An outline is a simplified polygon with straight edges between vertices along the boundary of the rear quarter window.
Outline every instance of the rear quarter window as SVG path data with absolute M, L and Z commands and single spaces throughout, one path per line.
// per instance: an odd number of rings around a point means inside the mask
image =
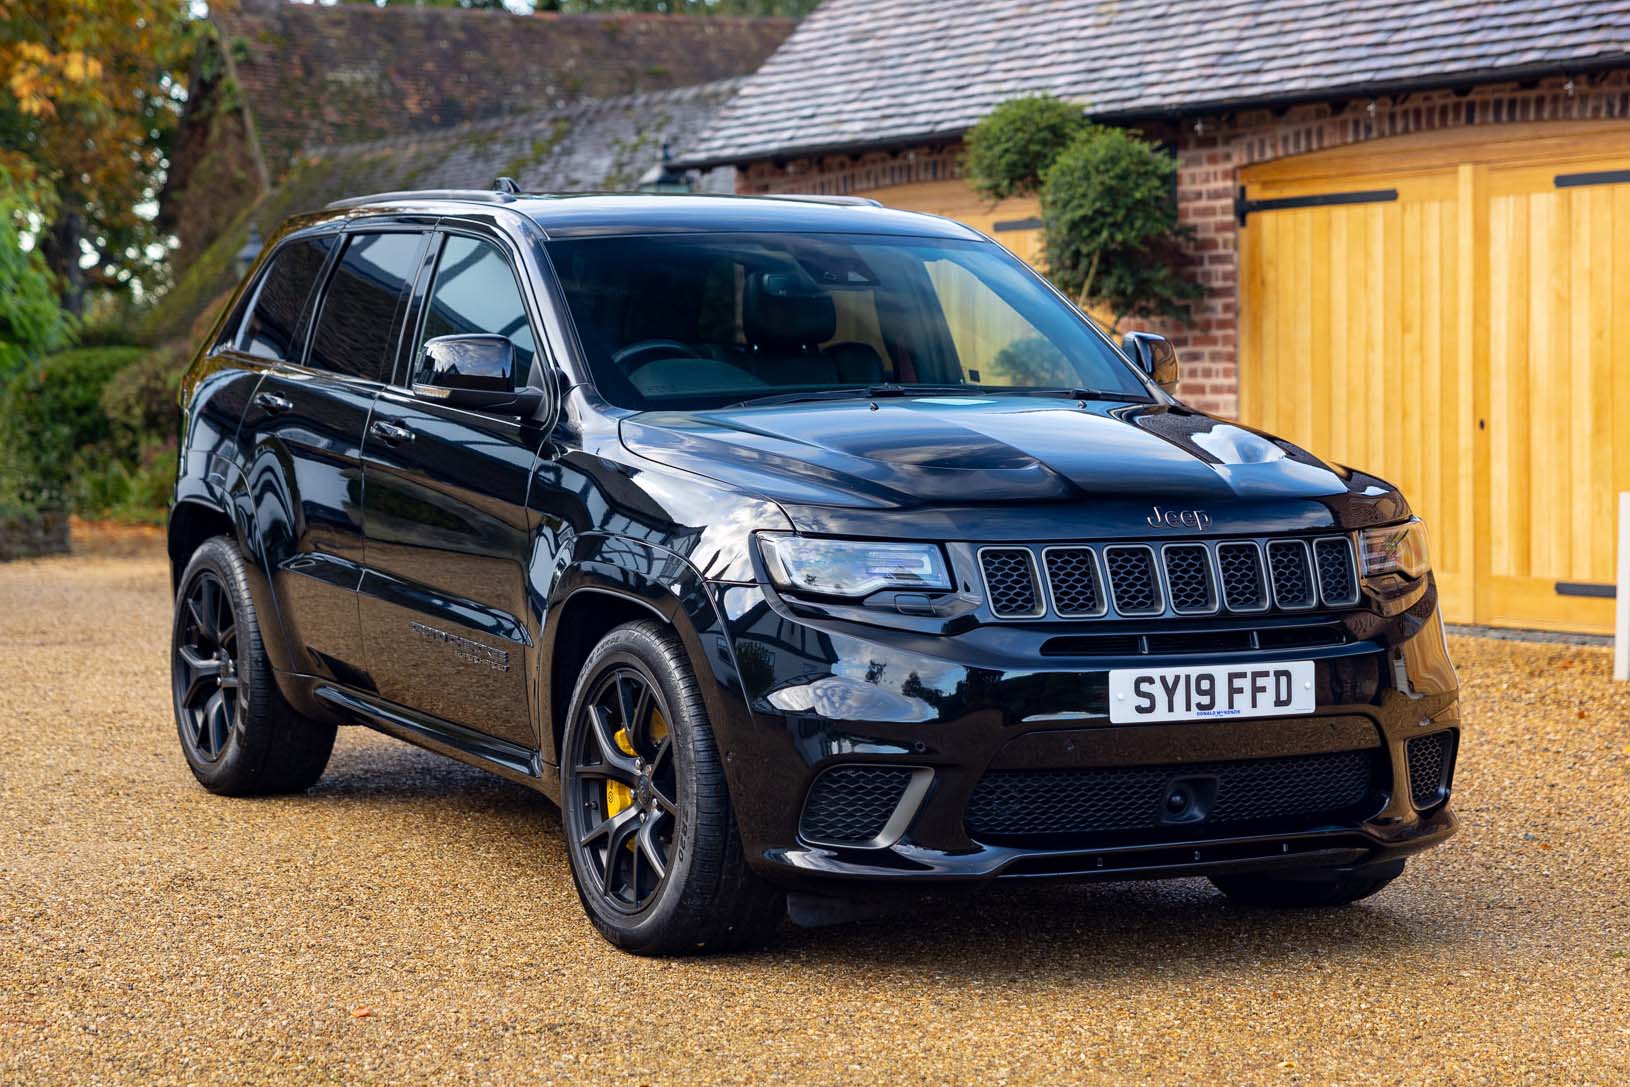
M 336 242 L 336 236 L 326 235 L 300 239 L 287 243 L 275 253 L 257 289 L 246 320 L 240 328 L 235 347 L 252 356 L 276 360 L 292 360 L 298 353 L 302 320 L 317 281 Z

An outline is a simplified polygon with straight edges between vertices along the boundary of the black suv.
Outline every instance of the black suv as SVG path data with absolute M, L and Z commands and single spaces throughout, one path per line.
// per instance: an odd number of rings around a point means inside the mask
M 1134 332 L 1118 346 L 1021 261 L 963 225 L 855 199 L 387 193 L 291 221 L 269 245 L 184 378 L 185 431 L 168 547 L 174 570 L 173 693 L 183 753 L 205 788 L 234 795 L 304 789 L 320 777 L 339 724 L 363 724 L 534 787 L 560 803 L 571 866 L 587 914 L 610 941 L 643 954 L 725 948 L 764 940 L 783 916 L 830 918 L 893 887 L 943 887 L 1005 877 L 1208 877 L 1228 896 L 1259 905 L 1340 905 L 1376 891 L 1456 826 L 1447 806 L 1458 735 L 1457 680 L 1447 655 L 1421 525 L 1394 487 L 1268 435 L 1186 408 L 1169 394 L 1176 354 L 1163 338 Z

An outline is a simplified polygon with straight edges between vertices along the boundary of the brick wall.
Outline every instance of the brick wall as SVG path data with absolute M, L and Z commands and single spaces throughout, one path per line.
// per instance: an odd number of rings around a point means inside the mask
M 1253 163 L 1387 137 L 1471 126 L 1553 120 L 1630 118 L 1630 70 L 1372 98 L 1361 96 L 1276 110 L 1253 110 L 1185 120 L 1179 130 L 1151 131 L 1151 135 L 1177 146 L 1179 218 L 1195 230 L 1195 273 L 1206 289 L 1190 327 L 1157 327 L 1178 345 L 1184 365 L 1180 396 L 1199 408 L 1232 418 L 1238 411 L 1238 286 L 1237 231 L 1233 205 L 1240 169 Z M 839 193 L 870 190 L 897 184 L 960 177 L 961 146 L 951 144 L 804 159 L 757 161 L 738 168 L 737 191 Z

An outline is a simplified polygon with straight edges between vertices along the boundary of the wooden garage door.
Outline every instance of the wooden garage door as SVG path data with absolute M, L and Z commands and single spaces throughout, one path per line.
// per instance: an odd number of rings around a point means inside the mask
M 1610 629 L 1614 493 L 1630 487 L 1630 132 L 1630 125 L 1589 123 L 1505 127 L 1496 141 L 1484 130 L 1397 139 L 1264 164 L 1243 173 L 1251 209 L 1241 233 L 1240 372 L 1242 418 L 1344 463 L 1366 468 L 1400 485 L 1429 525 L 1446 614 L 1454 621 L 1602 632 Z

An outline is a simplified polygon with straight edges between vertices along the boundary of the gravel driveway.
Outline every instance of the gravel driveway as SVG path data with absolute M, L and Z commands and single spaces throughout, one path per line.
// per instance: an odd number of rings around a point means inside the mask
M 913 919 L 808 932 L 789 927 L 767 952 L 701 961 L 643 961 L 612 951 L 584 920 L 569 878 L 556 809 L 531 792 L 362 729 L 343 729 L 325 779 L 308 796 L 252 801 L 215 798 L 194 785 L 179 753 L 167 695 L 168 578 L 155 544 L 0 568 L 0 1083 L 212 1082 L 981 1083 L 1630 1083 L 1630 686 L 1611 684 L 1605 649 L 1455 638 L 1468 726 L 1456 797 L 1465 829 L 1375 899 L 1335 915 L 1271 914 L 1232 907 L 1202 883 L 1004 886 L 967 903 L 928 905 Z

